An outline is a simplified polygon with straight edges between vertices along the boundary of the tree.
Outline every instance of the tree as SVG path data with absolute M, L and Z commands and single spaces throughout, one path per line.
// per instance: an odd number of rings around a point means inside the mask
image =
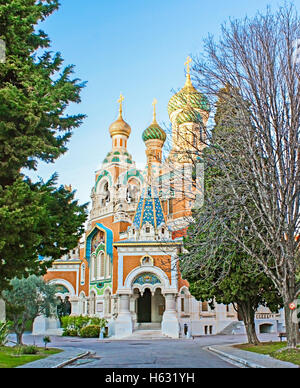
M 22 174 L 23 169 L 36 170 L 39 160 L 49 163 L 53 162 L 67 150 L 66 146 L 72 134 L 73 129 L 79 127 L 85 115 L 67 115 L 66 110 L 70 103 L 79 103 L 81 91 L 85 84 L 72 77 L 74 66 L 63 67 L 63 59 L 59 53 L 53 55 L 50 51 L 50 40 L 44 32 L 37 29 L 37 25 L 59 8 L 58 0 L 18 0 L 12 1 L 0 0 L 0 38 L 6 43 L 6 62 L 0 64 L 0 279 L 0 291 L 8 286 L 9 280 L 17 276 L 26 276 L 32 273 L 43 274 L 51 263 L 39 261 L 39 256 L 45 256 L 54 261 L 76 246 L 83 231 L 82 225 L 86 218 L 86 205 L 80 206 L 74 199 L 74 192 L 70 193 L 62 187 L 56 187 L 56 175 L 47 182 L 40 181 L 35 183 Z
M 210 138 L 210 145 L 203 151 L 202 158 L 205 168 L 205 198 L 204 207 L 193 210 L 193 221 L 190 225 L 187 237 L 184 241 L 184 245 L 188 252 L 181 257 L 180 265 L 184 276 L 190 283 L 191 293 L 199 299 L 220 303 L 237 305 L 240 314 L 244 322 L 249 343 L 259 344 L 255 329 L 255 312 L 260 305 L 268 306 L 272 311 L 278 311 L 282 301 L 270 279 L 263 273 L 262 268 L 255 263 L 252 259 L 236 242 L 232 235 L 240 236 L 246 244 L 253 243 L 247 232 L 247 225 L 242 222 L 243 218 L 235 209 L 231 209 L 231 197 L 224 194 L 224 186 L 227 182 L 224 173 L 215 162 L 214 155 L 221 149 L 236 146 L 231 144 L 231 140 L 236 130 L 235 125 L 239 117 L 243 112 L 241 106 L 235 106 L 232 101 L 232 89 L 229 84 L 218 92 L 218 100 L 216 104 L 215 125 Z M 226 228 L 224 226 L 224 209 L 227 213 L 235 210 L 227 219 Z M 231 179 L 237 178 L 232 171 Z M 257 239 L 256 245 L 262 245 Z M 238 159 L 242 158 L 241 154 L 237 155 Z
M 300 67 L 295 58 L 295 44 L 300 35 L 300 20 L 293 6 L 286 6 L 281 8 L 273 15 L 269 8 L 264 15 L 259 14 L 252 19 L 232 20 L 222 27 L 222 37 L 217 44 L 211 36 L 205 41 L 205 57 L 197 59 L 194 70 L 199 85 L 210 98 L 212 107 L 216 100 L 220 89 L 228 84 L 232 86 L 231 100 L 233 105 L 242 107 L 245 113 L 238 116 L 234 123 L 235 133 L 228 135 L 228 147 L 220 147 L 214 154 L 214 162 L 224 175 L 223 195 L 230 200 L 230 208 L 219 212 L 218 216 L 224 226 L 229 231 L 228 220 L 238 214 L 242 216 L 241 226 L 247 226 L 247 235 L 252 237 L 252 241 L 248 239 L 246 244 L 242 235 L 231 232 L 236 242 L 252 260 L 256 262 L 271 280 L 284 301 L 286 329 L 288 338 L 288 347 L 293 348 L 297 346 L 298 324 L 293 321 L 289 304 L 295 300 L 300 291 L 300 285 L 295 275 L 299 273 L 300 253 L 300 242 L 298 238 L 300 221 L 299 203 L 300 199 L 300 138 Z M 211 201 L 222 203 L 222 193 L 218 192 L 218 199 L 213 193 Z M 224 206 L 228 206 L 228 201 L 224 201 Z
M 0 186 L 0 223 L 1 227 L 0 242 L 0 285 L 0 290 L 6 289 L 9 285 L 9 281 L 15 277 L 24 277 L 34 274 L 43 275 L 53 262 L 66 254 L 77 245 L 84 231 L 84 223 L 87 217 L 87 205 L 78 205 L 78 201 L 74 199 L 75 192 L 71 192 L 62 186 L 57 189 L 56 184 L 57 177 L 53 176 L 48 182 L 39 182 L 34 184 L 28 180 L 20 179 L 3 190 Z M 41 256 L 48 259 L 41 261 Z
M 48 317 L 52 315 L 52 313 L 55 309 L 57 301 L 55 294 L 56 290 L 55 286 L 47 284 L 42 278 L 33 275 L 25 279 L 26 278 L 18 279 L 16 278 L 11 281 L 11 290 L 2 291 L 2 295 L 6 303 L 8 317 L 12 322 L 12 327 L 17 336 L 17 342 L 19 345 L 23 345 L 22 338 L 28 320 L 34 320 L 37 316 L 42 314 Z
M 58 0 L 18 0 L 12 1 L 0 0 L 0 38 L 6 43 L 6 61 L 0 65 L 0 184 L 3 188 L 18 180 L 21 168 L 36 169 L 38 160 L 53 162 L 67 150 L 66 145 L 71 136 L 73 128 L 77 128 L 82 122 L 84 115 L 66 115 L 65 111 L 69 103 L 80 103 L 80 93 L 85 84 L 76 79 L 70 79 L 75 66 L 67 66 L 63 68 L 63 59 L 59 53 L 52 55 L 50 51 L 44 51 L 50 47 L 50 40 L 42 30 L 36 31 L 36 25 L 52 14 L 59 6 Z
M 198 300 L 209 301 L 213 306 L 215 302 L 234 306 L 244 322 L 249 344 L 259 344 L 255 328 L 255 313 L 258 307 L 262 305 L 266 306 L 276 313 L 283 303 L 281 298 L 271 281 L 251 259 L 235 242 L 230 235 L 214 217 L 208 213 L 214 210 L 209 208 L 193 212 L 194 221 L 189 227 L 187 236 L 184 240 L 184 247 L 188 252 L 180 256 L 180 267 L 183 277 L 189 281 L 191 294 Z M 237 234 L 240 226 L 237 222 L 234 227 Z

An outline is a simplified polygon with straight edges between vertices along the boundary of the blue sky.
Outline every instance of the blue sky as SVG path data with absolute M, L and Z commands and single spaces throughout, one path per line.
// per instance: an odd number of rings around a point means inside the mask
M 52 42 L 52 50 L 61 52 L 66 64 L 76 65 L 75 76 L 88 83 L 82 94 L 82 104 L 69 107 L 69 113 L 83 113 L 88 116 L 83 125 L 76 130 L 68 146 L 69 151 L 52 164 L 39 163 L 37 175 L 47 180 L 55 171 L 59 173 L 59 183 L 70 184 L 77 190 L 77 197 L 81 203 L 90 201 L 90 194 L 94 181 L 95 173 L 111 147 L 111 141 L 108 130 L 110 124 L 118 117 L 118 100 L 121 91 L 125 97 L 124 106 L 124 118 L 130 124 L 132 131 L 128 144 L 128 149 L 139 167 L 145 163 L 145 149 L 141 136 L 144 129 L 152 122 L 152 102 L 155 97 L 158 101 L 157 112 L 159 123 L 168 125 L 167 104 L 172 95 L 172 90 L 177 90 L 183 86 L 185 79 L 185 71 L 184 64 L 188 55 L 195 56 L 201 52 L 204 38 L 210 33 L 218 38 L 221 24 L 230 17 L 241 18 L 254 15 L 258 10 L 264 11 L 267 5 L 274 7 L 283 3 L 279 1 L 265 0 L 127 0 L 61 0 L 61 8 L 44 22 L 41 27 L 49 36 Z

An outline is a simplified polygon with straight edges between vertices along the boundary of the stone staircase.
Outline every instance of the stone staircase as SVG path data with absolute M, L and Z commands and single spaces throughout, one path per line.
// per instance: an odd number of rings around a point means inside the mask
M 244 334 L 244 323 L 242 322 L 232 322 L 220 332 L 217 334 L 224 335 L 232 335 L 233 333 L 236 334 Z
M 159 323 L 137 323 L 135 327 L 135 330 L 156 330 L 160 331 L 161 329 L 161 324 Z

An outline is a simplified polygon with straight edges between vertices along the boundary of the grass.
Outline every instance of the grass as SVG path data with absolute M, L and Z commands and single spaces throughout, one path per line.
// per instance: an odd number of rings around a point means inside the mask
M 20 355 L 17 347 L 0 347 L 0 368 L 13 368 L 50 356 L 50 355 L 59 353 L 63 350 L 57 349 L 50 349 L 46 350 L 45 348 L 38 348 L 38 353 L 34 355 Z
M 257 346 L 248 344 L 236 345 L 236 347 L 242 350 L 253 352 L 266 355 L 270 355 L 272 357 L 279 360 L 296 364 L 296 365 L 300 365 L 300 349 L 288 350 L 284 350 L 280 352 L 279 351 L 287 346 L 287 342 L 266 342 L 258 345 Z

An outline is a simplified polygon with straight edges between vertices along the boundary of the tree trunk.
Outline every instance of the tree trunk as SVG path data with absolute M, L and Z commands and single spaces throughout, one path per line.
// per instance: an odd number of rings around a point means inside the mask
M 290 309 L 289 305 L 292 301 L 290 299 L 289 301 L 285 301 L 284 306 L 285 316 L 285 320 L 287 339 L 287 347 L 290 348 L 297 348 L 298 339 L 299 333 L 299 323 L 292 317 L 294 316 L 295 318 L 295 313 Z
M 17 344 L 22 346 L 24 345 L 22 340 L 23 332 L 16 332 L 17 340 Z
M 255 311 L 250 302 L 242 302 L 238 304 L 241 315 L 245 325 L 248 342 L 250 344 L 258 345 L 260 342 L 257 336 L 255 328 Z

